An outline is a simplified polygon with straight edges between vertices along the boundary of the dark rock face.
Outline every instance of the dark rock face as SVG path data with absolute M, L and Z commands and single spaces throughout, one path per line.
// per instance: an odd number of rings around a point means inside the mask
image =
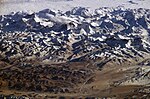
M 0 53 L 4 53 L 1 55 L 10 61 L 12 60 L 10 59 L 16 57 L 21 58 L 36 57 L 42 61 L 47 60 L 51 61 L 56 63 L 61 62 L 73 61 L 81 57 L 91 59 L 98 59 L 105 56 L 114 58 L 118 58 L 118 56 L 122 56 L 122 59 L 126 59 L 126 57 L 130 57 L 134 55 L 137 57 L 143 57 L 150 52 L 149 37 L 150 27 L 149 29 L 150 20 L 149 22 L 150 11 L 147 9 L 134 9 L 112 8 L 101 8 L 94 11 L 96 12 L 92 14 L 88 9 L 84 8 L 74 8 L 74 9 L 65 13 L 59 12 L 55 12 L 48 9 L 35 13 L 30 14 L 26 13 L 17 13 L 9 15 L 0 16 L 1 35 L 0 36 L 1 40 L 0 41 Z
M 63 93 L 76 92 L 80 90 L 79 86 L 89 83 L 89 84 L 95 80 L 93 79 L 88 79 L 94 76 L 96 70 L 101 69 L 110 62 L 109 66 L 114 65 L 114 64 L 118 66 L 122 65 L 125 63 L 131 64 L 132 61 L 137 62 L 142 58 L 143 59 L 150 54 L 150 9 L 134 9 L 112 8 L 102 8 L 96 9 L 94 13 L 91 13 L 88 9 L 79 7 L 65 13 L 52 11 L 48 9 L 35 13 L 15 13 L 13 14 L 0 16 L 0 62 L 4 63 L 0 66 L 0 81 L 1 87 L 6 87 L 10 89 L 32 91 L 40 92 Z M 126 80 L 122 83 L 126 83 L 130 80 Z M 139 63 L 138 65 L 145 64 L 146 63 Z M 145 79 L 145 77 L 141 76 L 141 79 Z M 133 77 L 133 79 L 138 79 L 140 78 Z M 149 66 L 149 60 L 146 65 Z M 150 74 L 147 68 L 148 75 Z M 146 78 L 147 81 L 150 78 Z M 136 77 L 139 73 L 138 71 Z
M 28 97 L 21 96 L 9 95 L 1 95 L 0 93 L 0 99 L 26 99 Z

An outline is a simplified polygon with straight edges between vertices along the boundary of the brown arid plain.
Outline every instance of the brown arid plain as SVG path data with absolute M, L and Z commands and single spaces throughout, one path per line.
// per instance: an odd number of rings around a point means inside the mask
M 36 99 L 49 99 L 53 98 L 53 99 L 57 98 L 64 99 L 80 98 L 93 99 L 99 98 L 118 99 L 149 99 L 150 97 L 150 96 L 149 92 L 150 88 L 149 84 L 145 85 L 134 84 L 134 82 L 140 82 L 140 78 L 136 78 L 136 73 L 141 72 L 142 68 L 146 68 L 147 67 L 143 66 L 138 65 L 148 60 L 150 59 L 148 59 L 135 64 L 133 61 L 133 63 L 129 65 L 128 63 L 120 65 L 120 66 L 111 61 L 107 62 L 103 67 L 104 68 L 100 69 L 93 65 L 94 64 L 90 61 L 82 62 L 74 62 L 58 64 L 41 64 L 37 62 L 34 61 L 35 66 L 33 67 L 28 67 L 24 68 L 19 66 L 8 63 L 4 60 L 0 62 L 0 94 L 6 96 L 12 95 L 13 96 L 22 96 L 27 98 Z M 150 72 L 148 72 L 144 74 L 143 73 L 143 77 L 150 77 Z M 30 61 L 31 62 L 34 60 Z M 141 78 L 144 79 L 146 78 Z

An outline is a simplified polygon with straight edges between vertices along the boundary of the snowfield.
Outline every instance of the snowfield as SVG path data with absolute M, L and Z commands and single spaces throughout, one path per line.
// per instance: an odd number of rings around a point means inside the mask
M 95 1 L 91 0 L 2 0 L 0 6 L 0 14 L 7 14 L 11 12 L 24 11 L 31 11 L 36 12 L 45 9 L 58 10 L 62 11 L 66 11 L 70 10 L 75 7 L 88 7 L 92 11 L 98 8 L 103 7 L 117 7 L 119 6 L 127 8 L 145 8 L 149 9 L 150 7 L 150 1 L 148 0 L 93 0 Z
M 112 60 L 120 64 L 126 62 L 138 61 L 142 58 L 149 56 L 150 52 L 150 17 L 149 0 L 98 0 L 93 1 L 91 0 L 33 0 L 5 0 L 1 1 L 0 18 L 0 51 L 1 57 L 10 61 L 14 58 L 24 58 L 28 59 L 33 58 L 39 59 L 43 62 L 50 62 L 59 63 L 71 61 L 81 61 L 90 59 L 95 60 L 102 58 L 107 58 L 104 60 L 108 61 Z M 24 64 L 22 61 L 21 63 L 23 66 Z
M 32 57 L 39 58 L 43 61 L 49 61 L 57 63 L 59 62 L 76 61 L 87 59 L 93 59 L 93 60 L 105 57 L 106 58 L 112 60 L 114 59 L 120 63 L 127 61 L 132 61 L 138 57 L 142 58 L 149 55 L 150 51 L 150 39 L 149 35 L 150 31 L 150 10 L 142 8 L 136 9 L 128 9 L 120 7 L 114 8 L 110 8 L 105 7 L 97 9 L 91 14 L 90 9 L 80 7 L 76 7 L 69 11 L 65 12 L 55 11 L 48 9 L 43 10 L 36 13 L 32 13 L 20 12 L 14 13 L 7 15 L 0 15 L 0 26 L 1 30 L 0 41 L 1 46 L 0 52 L 3 57 L 7 57 L 9 61 L 10 60 L 15 57 L 15 58 L 20 57 L 25 58 Z

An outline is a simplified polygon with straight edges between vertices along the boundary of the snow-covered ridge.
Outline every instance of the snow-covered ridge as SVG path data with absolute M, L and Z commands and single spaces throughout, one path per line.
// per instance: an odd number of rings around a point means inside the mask
M 7 15 L 0 15 L 0 51 L 1 57 L 10 60 L 14 58 L 20 57 L 28 59 L 32 57 L 37 58 L 43 61 L 59 62 L 76 61 L 80 61 L 88 59 L 93 59 L 93 60 L 105 57 L 109 59 L 115 59 L 120 60 L 117 62 L 121 62 L 130 58 L 143 57 L 150 54 L 150 10 L 141 8 L 139 9 L 126 9 L 121 7 L 115 8 L 109 8 L 105 7 L 96 9 L 92 14 L 88 8 L 77 7 L 67 12 L 55 11 L 46 9 L 36 13 L 30 13 L 20 12 L 14 13 Z

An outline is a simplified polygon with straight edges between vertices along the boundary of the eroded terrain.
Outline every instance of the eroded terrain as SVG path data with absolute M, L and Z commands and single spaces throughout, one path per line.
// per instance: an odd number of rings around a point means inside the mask
M 0 16 L 0 91 L 1 97 L 13 97 L 40 99 L 58 98 L 62 97 L 71 98 L 95 98 L 99 97 L 102 98 L 107 97 L 116 99 L 127 98 L 140 98 L 149 99 L 150 87 L 150 15 L 150 10 L 142 8 L 138 9 L 125 9 L 120 7 L 114 8 L 108 8 L 106 7 L 97 9 L 92 14 L 87 8 L 77 7 L 70 11 L 64 12 L 46 9 L 36 13 L 19 12 Z

